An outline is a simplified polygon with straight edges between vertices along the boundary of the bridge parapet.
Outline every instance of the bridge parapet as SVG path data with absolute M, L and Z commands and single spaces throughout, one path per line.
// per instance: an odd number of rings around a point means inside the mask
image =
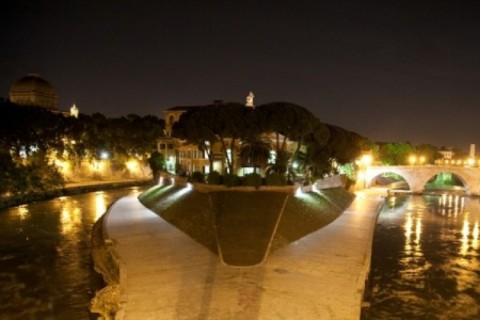
M 394 173 L 403 177 L 409 185 L 411 191 L 417 193 L 423 192 L 426 183 L 432 178 L 440 173 L 451 173 L 458 177 L 462 182 L 468 194 L 480 195 L 480 168 L 476 167 L 444 166 L 432 166 L 427 165 L 423 166 L 370 166 L 366 168 L 365 175 L 366 186 L 369 186 L 374 178 L 384 173 Z

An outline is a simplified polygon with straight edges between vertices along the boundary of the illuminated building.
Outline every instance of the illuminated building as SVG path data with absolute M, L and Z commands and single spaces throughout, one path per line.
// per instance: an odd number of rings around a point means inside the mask
M 183 113 L 203 106 L 184 106 L 186 107 L 177 106 L 165 110 L 165 135 L 157 140 L 157 151 L 163 155 L 166 162 L 166 170 L 173 173 L 185 173 L 190 174 L 196 171 L 207 173 L 214 171 L 224 173 L 227 168 L 225 154 L 221 142 L 217 141 L 212 141 L 209 147 L 212 157 L 212 168 L 210 168 L 210 163 L 206 152 L 200 149 L 198 145 L 187 143 L 172 136 L 172 130 L 173 126 L 180 118 Z M 241 141 L 237 141 L 234 147 L 237 152 L 233 152 L 229 149 L 226 153 L 229 158 L 234 157 L 233 161 L 237 166 L 234 170 L 238 172 L 232 172 L 240 175 L 253 172 L 254 167 L 238 167 L 239 162 L 239 156 L 238 151 L 241 146 Z M 251 91 L 246 98 L 245 108 L 255 108 L 253 100 L 254 96 Z M 276 138 L 274 134 L 265 133 L 261 136 L 262 140 L 273 142 Z M 289 152 L 293 153 L 298 143 L 288 140 L 286 146 Z M 222 104 L 222 100 L 216 100 L 213 104 Z M 271 158 L 275 158 L 275 152 L 271 150 Z M 283 135 L 279 138 L 283 141 Z M 230 141 L 226 144 L 230 146 Z
M 204 151 L 200 150 L 197 145 L 187 143 L 171 136 L 173 124 L 179 121 L 181 115 L 186 112 L 203 106 L 177 106 L 165 110 L 165 136 L 161 138 L 157 141 L 157 150 L 163 155 L 166 162 L 166 169 L 170 172 L 180 172 L 191 173 L 197 171 L 205 173 L 210 172 L 209 161 Z M 223 157 L 223 153 L 219 142 L 212 144 L 212 149 L 214 161 L 212 171 L 217 171 L 222 172 L 224 168 Z M 220 103 L 220 101 L 215 101 L 215 103 Z
M 9 98 L 11 102 L 20 105 L 41 107 L 52 110 L 57 110 L 57 104 L 58 96 L 54 87 L 47 81 L 43 79 L 37 74 L 32 73 L 14 82 L 9 93 Z
M 55 113 L 59 113 L 65 116 L 72 116 L 78 119 L 79 110 L 74 103 L 69 112 L 60 111 L 57 107 L 58 103 L 58 95 L 56 89 L 46 80 L 40 77 L 38 74 L 30 73 L 16 81 L 12 85 L 9 92 L 9 99 L 12 103 L 23 106 L 36 107 L 43 108 Z

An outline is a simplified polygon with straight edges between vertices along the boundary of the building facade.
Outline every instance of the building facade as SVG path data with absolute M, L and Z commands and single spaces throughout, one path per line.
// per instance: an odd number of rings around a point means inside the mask
M 258 172 L 258 167 L 251 167 L 241 166 L 239 152 L 242 146 L 242 141 L 236 141 L 232 151 L 229 149 L 224 152 L 223 147 L 220 141 L 211 141 L 212 144 L 207 146 L 211 155 L 212 160 L 210 164 L 207 152 L 203 150 L 197 145 L 172 137 L 172 133 L 173 125 L 180 120 L 181 114 L 187 112 L 203 106 L 187 106 L 185 107 L 173 107 L 164 111 L 165 127 L 164 136 L 157 140 L 157 151 L 163 155 L 166 161 L 166 170 L 172 173 L 183 174 L 188 175 L 196 171 L 206 174 L 212 171 L 216 171 L 222 173 L 233 173 L 241 176 L 242 175 L 253 172 Z M 264 133 L 259 138 L 272 146 L 276 137 L 274 134 Z M 253 101 L 254 96 L 251 91 L 246 98 L 245 108 L 255 108 Z M 288 141 L 286 145 L 288 152 L 293 153 L 297 145 L 295 141 Z M 235 164 L 234 172 L 228 172 L 227 157 Z M 274 162 L 276 156 L 274 151 L 270 151 L 270 162 Z M 213 103 L 221 103 L 221 101 L 216 101 Z M 231 142 L 227 140 L 227 146 Z M 282 142 L 284 137 L 280 137 Z M 261 171 L 266 168 L 260 168 Z

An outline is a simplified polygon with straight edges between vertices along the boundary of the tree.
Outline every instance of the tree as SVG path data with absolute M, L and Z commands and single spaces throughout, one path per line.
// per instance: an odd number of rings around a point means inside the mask
M 165 170 L 165 160 L 162 154 L 157 151 L 153 151 L 148 161 L 148 163 L 152 172 L 154 184 L 158 182 L 160 177 L 160 173 Z
M 408 155 L 413 153 L 415 150 L 413 146 L 408 142 L 404 143 L 388 143 L 381 146 L 379 152 L 379 156 L 380 156 L 379 160 L 385 165 L 403 165 L 408 163 Z
M 337 126 L 326 124 L 326 127 L 328 131 L 328 137 L 323 133 L 319 138 L 311 135 L 307 139 L 307 145 L 306 152 L 304 155 L 305 160 L 313 175 L 318 176 L 328 175 L 333 173 L 337 173 L 337 165 L 342 164 L 346 164 L 352 162 L 357 158 L 361 151 L 361 147 L 364 139 L 358 134 L 343 129 Z
M 243 141 L 242 142 L 239 155 L 242 166 L 248 166 L 256 168 L 265 168 L 267 165 L 270 158 L 271 145 L 269 141 L 266 141 L 258 137 L 254 137 Z
M 190 110 L 180 116 L 179 121 L 174 124 L 172 130 L 172 136 L 185 141 L 190 144 L 196 145 L 198 149 L 202 151 L 206 154 L 209 161 L 210 168 L 213 168 L 213 156 L 212 145 L 218 139 L 212 129 L 212 118 L 211 114 L 202 108 L 199 108 L 194 110 Z
M 442 158 L 441 154 L 438 152 L 438 148 L 430 144 L 425 144 L 425 143 L 419 145 L 415 147 L 417 155 L 425 158 L 425 164 L 434 164 L 436 160 Z
M 255 110 L 255 122 L 260 132 L 270 134 L 274 136 L 273 148 L 276 154 L 275 158 L 275 162 L 272 166 L 272 170 L 277 173 L 283 174 L 287 171 L 288 165 L 292 157 L 295 158 L 300 150 L 305 137 L 313 133 L 318 124 L 317 119 L 309 111 L 302 107 L 291 103 L 281 102 L 275 102 L 259 106 Z M 297 141 L 297 147 L 292 155 L 287 148 L 287 144 L 288 140 Z
M 205 111 L 210 115 L 211 121 L 209 124 L 209 128 L 215 135 L 221 144 L 224 158 L 227 165 L 227 169 L 229 173 L 234 173 L 235 165 L 235 157 L 238 142 L 244 139 L 248 136 L 248 128 L 246 121 L 251 110 L 243 105 L 238 103 L 224 103 L 220 104 L 210 105 L 205 107 Z

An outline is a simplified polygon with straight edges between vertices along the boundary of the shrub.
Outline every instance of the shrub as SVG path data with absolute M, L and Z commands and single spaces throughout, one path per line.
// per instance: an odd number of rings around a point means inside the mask
M 221 184 L 221 178 L 220 174 L 216 171 L 213 171 L 209 173 L 207 177 L 208 184 L 217 185 Z
M 240 185 L 240 181 L 239 177 L 233 174 L 226 174 L 223 178 L 223 184 L 228 187 L 236 186 Z
M 192 183 L 203 183 L 205 182 L 205 178 L 203 173 L 199 171 L 196 171 L 192 173 L 191 180 Z
M 285 176 L 280 174 L 273 173 L 266 176 L 266 184 L 269 186 L 285 186 L 287 181 Z
M 262 178 L 260 174 L 256 173 L 253 173 L 245 175 L 244 180 L 244 184 L 247 186 L 252 186 L 258 188 L 262 183 Z

